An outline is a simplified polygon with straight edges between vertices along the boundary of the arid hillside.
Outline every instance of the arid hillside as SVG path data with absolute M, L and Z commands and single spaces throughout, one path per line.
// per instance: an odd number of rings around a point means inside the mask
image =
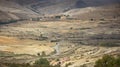
M 0 58 L 0 62 L 9 63 L 20 63 L 18 64 L 28 63 L 32 64 L 35 60 L 39 59 L 39 57 L 44 51 L 45 53 L 45 54 L 44 58 L 48 58 L 46 59 L 50 60 L 51 64 L 54 65 L 59 62 L 55 60 L 57 60 L 58 58 L 61 63 L 61 67 L 65 67 L 66 64 L 70 63 L 72 64 L 68 67 L 74 67 L 78 66 L 79 67 L 83 65 L 87 65 L 89 67 L 93 67 L 95 61 L 100 58 L 104 55 L 108 54 L 109 55 L 119 55 L 120 53 L 120 35 L 119 37 L 120 30 L 120 26 L 119 19 L 116 19 L 112 18 L 114 19 L 104 20 L 88 20 L 69 20 L 49 21 L 41 21 L 37 22 L 33 21 L 21 21 L 16 23 L 6 24 L 0 26 L 0 53 L 1 57 Z
M 32 18 L 44 17 L 45 15 L 45 17 L 51 15 L 69 15 L 71 19 L 72 18 L 77 18 L 81 19 L 88 18 L 86 19 L 93 17 L 93 18 L 96 17 L 97 14 L 99 17 L 104 17 L 102 16 L 106 17 L 106 14 L 108 18 L 109 14 L 110 13 L 107 13 L 109 11 L 104 10 L 105 9 L 109 10 L 111 13 L 115 12 L 115 13 L 117 12 L 109 9 L 114 9 L 114 5 L 118 4 L 118 6 L 117 7 L 115 6 L 116 9 L 114 10 L 118 10 L 120 8 L 118 7 L 120 2 L 118 1 L 120 0 L 96 0 L 98 1 L 94 0 L 89 1 L 87 0 L 51 0 L 53 1 L 49 0 L 0 0 L 0 16 L 1 14 L 0 19 L 1 23 L 7 22 L 11 21 L 9 22 L 15 22 L 12 20 L 28 20 Z M 103 8 L 106 6 L 109 5 L 111 6 L 111 8 L 105 7 L 107 8 Z M 87 16 L 85 15 L 91 15 L 89 16 L 85 17 Z M 94 12 L 94 16 L 93 14 Z
M 31 17 L 37 17 L 38 15 L 38 14 L 31 10 L 23 6 L 19 5 L 19 4 L 14 2 L 10 0 L 0 0 L 0 20 L 1 22 L 0 23 L 4 22 L 13 21 L 11 20 L 16 20 L 27 19 Z
M 51 63 L 49 64 L 55 67 L 94 67 L 95 61 L 101 58 L 102 56 L 107 55 L 116 56 L 114 57 L 120 56 L 120 4 L 119 6 L 120 2 L 119 0 L 0 0 L 0 67 L 10 67 L 10 65 L 16 65 L 16 67 L 19 65 L 23 67 L 25 65 L 34 67 L 36 61 L 40 58 L 46 59 L 46 60 Z M 45 67 L 47 66 L 42 66 Z
M 72 17 L 77 18 L 83 20 L 88 20 L 92 19 L 96 20 L 101 19 L 110 19 L 114 18 L 119 19 L 120 17 L 119 18 L 120 12 L 119 13 L 120 9 L 120 5 L 118 4 L 113 4 L 111 5 L 103 6 L 93 7 L 89 7 L 78 9 L 80 8 L 76 9 L 73 9 L 66 12 L 63 14 L 68 15 L 68 14 Z

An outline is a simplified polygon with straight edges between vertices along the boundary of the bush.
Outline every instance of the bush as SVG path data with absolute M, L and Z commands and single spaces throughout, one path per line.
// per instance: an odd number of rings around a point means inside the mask
M 51 67 L 49 61 L 48 60 L 44 58 L 40 58 L 39 60 L 35 61 L 35 64 L 34 62 L 35 67 Z
M 60 67 L 60 64 L 58 64 L 54 66 L 50 65 L 50 63 L 47 59 L 43 58 L 38 59 L 40 60 L 34 61 L 36 62 L 32 65 L 31 65 L 28 63 L 19 64 L 15 63 L 0 63 L 0 67 Z
M 116 58 L 108 55 L 104 55 L 106 56 L 103 56 L 103 58 L 98 60 L 95 62 L 95 66 L 93 67 L 120 67 L 120 57 Z
M 28 63 L 24 64 L 25 63 L 21 64 L 11 63 L 2 63 L 2 65 L 4 66 L 0 66 L 1 67 L 5 66 L 3 67 L 34 67 L 29 64 Z
M 64 66 L 67 67 L 73 64 L 71 63 L 69 63 Z
M 45 51 L 42 51 L 42 56 L 46 56 L 46 55 Z

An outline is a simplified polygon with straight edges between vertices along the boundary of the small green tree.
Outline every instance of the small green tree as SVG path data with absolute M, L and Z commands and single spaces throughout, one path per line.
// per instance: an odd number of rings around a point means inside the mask
M 37 56 L 40 56 L 40 53 L 37 53 Z
M 48 60 L 44 58 L 40 58 L 39 60 L 35 61 L 34 65 L 37 67 L 50 67 L 50 64 Z

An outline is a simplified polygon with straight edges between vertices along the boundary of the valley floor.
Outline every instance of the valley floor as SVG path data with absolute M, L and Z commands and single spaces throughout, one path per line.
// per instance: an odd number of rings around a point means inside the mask
M 104 55 L 108 54 L 113 55 L 120 55 L 120 31 L 120 25 L 119 20 L 113 19 L 114 20 L 108 19 L 106 20 L 98 20 L 94 21 L 88 20 L 90 21 L 75 20 L 47 21 L 41 21 L 37 22 L 31 21 L 25 21 L 14 23 L 2 25 L 0 27 L 0 62 L 9 63 L 18 63 L 20 64 L 24 63 L 28 63 L 32 64 L 35 60 L 39 59 L 40 57 L 41 56 L 48 59 L 51 63 L 51 65 L 54 65 L 60 62 L 61 62 L 61 67 L 65 67 L 65 65 L 70 63 L 69 67 L 79 67 L 82 65 L 87 65 L 87 67 L 93 67 L 95 61 L 100 58 Z M 42 56 L 43 52 L 46 55 Z M 59 61 L 55 61 L 58 59 L 59 59 Z

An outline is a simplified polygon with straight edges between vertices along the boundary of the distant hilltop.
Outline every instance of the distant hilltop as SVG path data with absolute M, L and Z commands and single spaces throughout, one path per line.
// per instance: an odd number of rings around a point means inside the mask
M 70 15 L 72 17 L 77 17 L 77 19 L 79 15 L 80 16 L 82 12 L 84 15 L 84 11 L 86 12 L 87 10 L 87 12 L 96 10 L 96 6 L 97 7 L 99 7 L 109 5 L 115 5 L 120 3 L 120 0 L 0 0 L 0 21 L 2 22 L 12 20 L 16 20 L 25 19 L 36 18 L 40 16 L 56 15 L 58 14 L 59 15 Z M 98 9 L 100 8 L 97 8 Z

